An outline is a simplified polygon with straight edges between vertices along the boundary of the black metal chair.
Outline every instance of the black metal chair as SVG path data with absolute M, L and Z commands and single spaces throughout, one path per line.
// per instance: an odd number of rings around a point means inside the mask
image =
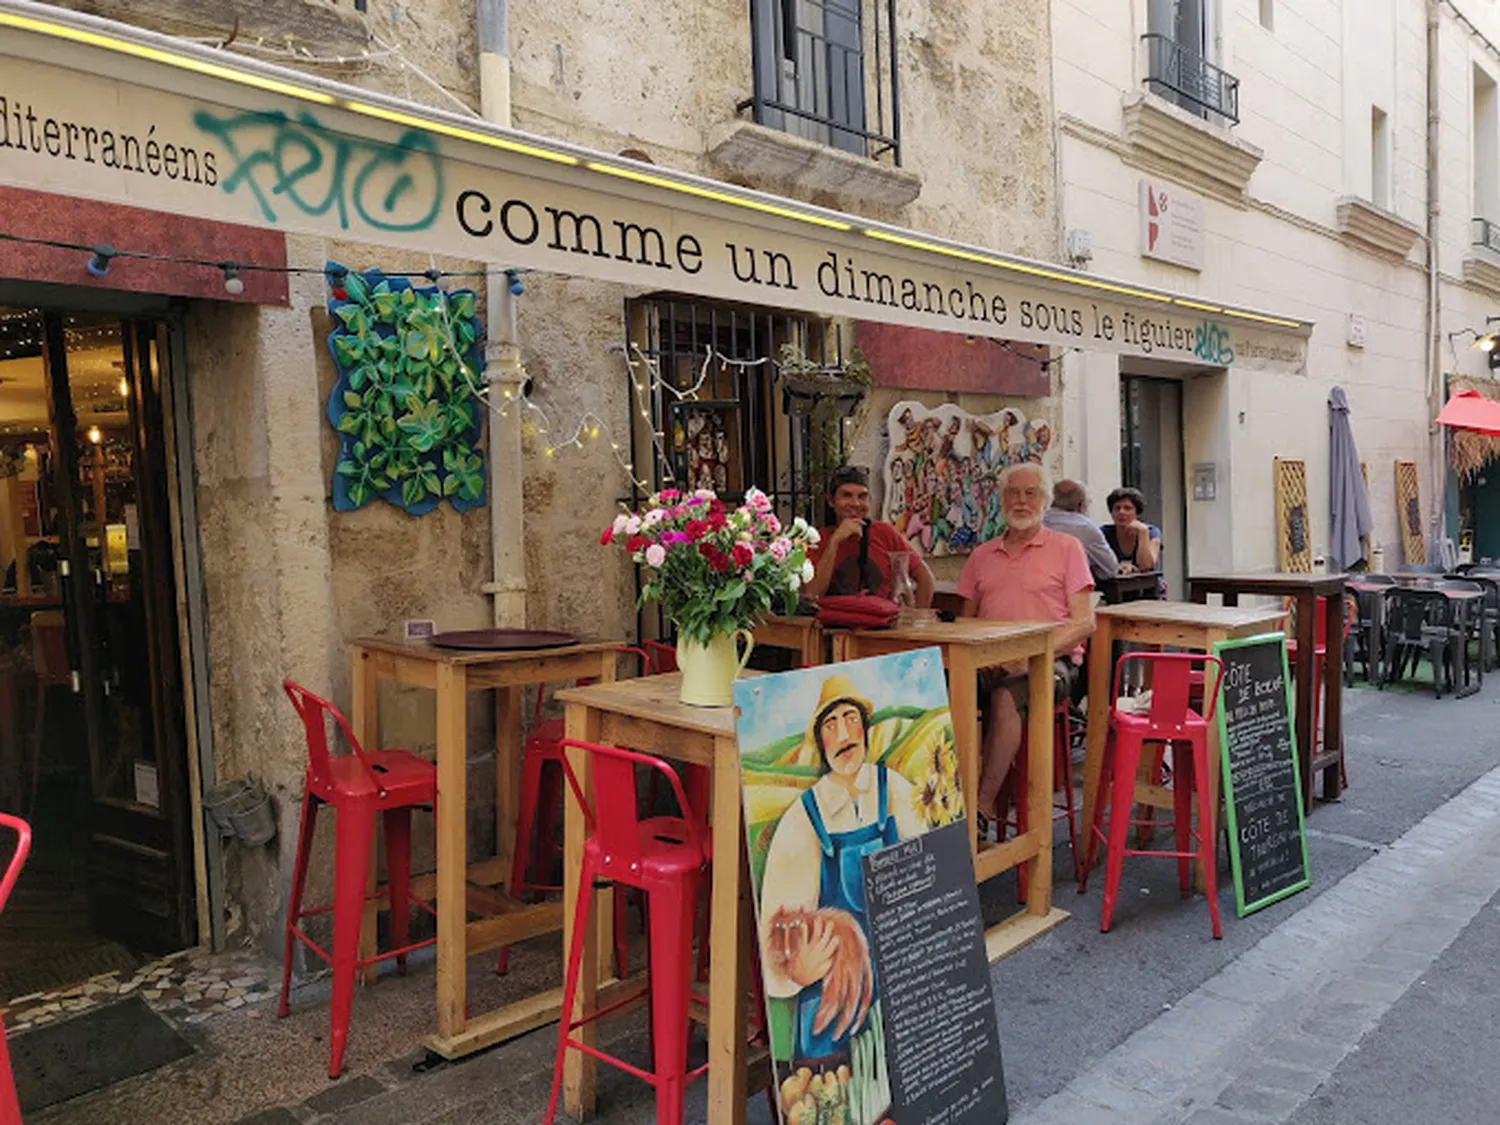
M 1433 670 L 1435 696 L 1441 699 L 1445 674 L 1454 690 L 1465 637 L 1455 605 L 1439 590 L 1394 587 L 1386 596 L 1386 642 L 1384 667 L 1378 683 L 1382 690 L 1386 683 L 1404 677 L 1408 659 L 1412 659 L 1415 670 L 1417 660 L 1426 655 Z
M 1351 623 L 1344 643 L 1345 683 L 1352 686 L 1355 661 L 1359 661 L 1363 666 L 1365 682 L 1377 683 L 1381 669 L 1381 656 L 1384 640 L 1382 624 L 1384 619 L 1384 604 L 1386 590 L 1351 590 L 1346 597 L 1346 615 Z
M 1448 578 L 1476 585 L 1485 593 L 1479 628 L 1487 633 L 1490 660 L 1485 670 L 1491 670 L 1500 666 L 1500 579 L 1493 573 L 1474 573 L 1477 564 L 1463 564 Z

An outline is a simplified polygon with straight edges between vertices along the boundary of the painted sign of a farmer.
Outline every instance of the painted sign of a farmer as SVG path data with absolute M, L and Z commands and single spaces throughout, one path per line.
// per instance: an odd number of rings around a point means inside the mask
M 761 901 L 762 958 L 769 996 L 795 998 L 792 1065 L 823 1073 L 839 1073 L 859 1088 L 849 1091 L 850 1103 L 881 1113 L 888 1101 L 877 982 L 871 957 L 866 907 L 863 857 L 926 829 L 916 810 L 911 782 L 894 769 L 870 760 L 869 735 L 873 706 L 844 674 L 833 674 L 824 680 L 806 735 L 822 774 L 783 813 L 768 849 Z

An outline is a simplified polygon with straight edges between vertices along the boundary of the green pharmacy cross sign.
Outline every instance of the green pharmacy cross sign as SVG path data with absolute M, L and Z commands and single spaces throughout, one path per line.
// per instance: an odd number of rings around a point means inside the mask
M 329 310 L 336 322 L 327 342 L 339 374 L 327 406 L 327 418 L 341 439 L 332 488 L 335 510 L 350 512 L 380 497 L 414 515 L 426 514 L 448 499 L 460 513 L 485 502 L 486 474 L 480 442 L 485 401 L 478 395 L 482 387 L 482 328 L 475 315 L 477 296 L 470 289 L 446 292 L 435 287 L 416 288 L 403 278 L 386 277 L 378 269 L 355 273 L 331 261 L 325 266 L 330 285 Z

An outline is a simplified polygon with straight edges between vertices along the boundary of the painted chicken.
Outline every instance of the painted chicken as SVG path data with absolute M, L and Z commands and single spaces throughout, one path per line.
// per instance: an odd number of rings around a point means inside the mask
M 831 964 L 822 979 L 822 996 L 814 1018 L 813 1031 L 820 1034 L 833 1025 L 835 1038 L 840 1038 L 863 1023 L 874 995 L 874 980 L 869 947 L 862 929 L 852 915 L 845 911 L 831 908 L 811 910 L 780 908 L 771 919 L 767 937 L 767 954 L 775 970 L 791 979 L 799 979 L 795 967 L 807 946 L 824 934 L 830 937 Z

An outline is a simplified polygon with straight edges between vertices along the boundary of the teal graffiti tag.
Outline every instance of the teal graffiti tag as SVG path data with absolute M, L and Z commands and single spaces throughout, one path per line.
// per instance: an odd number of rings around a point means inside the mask
M 1231 345 L 1229 332 L 1221 326 L 1213 322 L 1204 321 L 1195 331 L 1195 355 L 1207 362 L 1220 366 L 1230 366 L 1234 363 L 1235 354 Z
M 306 112 L 294 119 L 281 112 L 248 112 L 223 118 L 200 109 L 194 115 L 194 124 L 222 145 L 233 166 L 222 182 L 223 191 L 232 194 L 243 184 L 253 194 L 267 222 L 277 222 L 277 202 L 282 198 L 307 216 L 319 216 L 335 211 L 342 229 L 348 229 L 351 211 L 371 228 L 398 233 L 428 229 L 440 213 L 443 196 L 443 163 L 432 138 L 417 129 L 408 130 L 393 144 L 351 137 L 328 129 Z

